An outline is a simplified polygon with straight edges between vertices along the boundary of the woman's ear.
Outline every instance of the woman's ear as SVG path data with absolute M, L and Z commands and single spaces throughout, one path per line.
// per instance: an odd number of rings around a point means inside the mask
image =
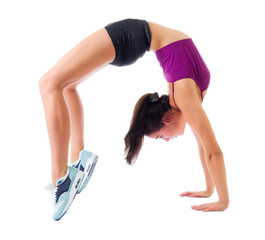
M 162 123 L 166 125 L 167 125 L 173 122 L 172 121 L 172 120 L 170 116 L 164 116 L 162 119 Z

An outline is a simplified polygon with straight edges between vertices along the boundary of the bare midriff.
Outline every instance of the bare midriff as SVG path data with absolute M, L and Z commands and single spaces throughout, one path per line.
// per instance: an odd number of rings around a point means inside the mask
M 171 43 L 181 40 L 190 38 L 188 35 L 180 31 L 168 28 L 165 27 L 158 24 L 152 23 L 153 22 L 148 22 L 151 34 L 151 43 L 150 50 L 155 51 L 156 51 L 165 46 Z

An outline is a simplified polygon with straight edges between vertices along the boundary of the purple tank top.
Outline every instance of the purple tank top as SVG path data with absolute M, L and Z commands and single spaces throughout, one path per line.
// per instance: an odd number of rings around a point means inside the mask
M 202 92 L 208 88 L 210 81 L 210 73 L 205 63 L 196 47 L 191 38 L 181 40 L 171 43 L 164 47 L 156 51 L 156 56 L 163 70 L 164 75 L 167 81 L 172 83 L 181 79 L 186 78 L 192 78 L 200 88 L 202 99 L 203 97 Z

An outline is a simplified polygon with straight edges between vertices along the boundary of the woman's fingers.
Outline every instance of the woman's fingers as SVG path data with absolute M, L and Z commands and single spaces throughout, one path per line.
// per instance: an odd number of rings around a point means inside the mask
M 212 195 L 210 194 L 206 191 L 193 192 L 187 191 L 188 192 L 184 192 L 180 194 L 181 197 L 185 196 L 192 197 L 208 197 Z
M 189 196 L 193 193 L 191 192 L 184 192 L 180 194 L 181 197 L 185 196 Z
M 199 205 L 195 205 L 191 207 L 192 209 L 197 210 L 205 210 L 210 207 L 209 204 L 203 204 Z
M 195 210 L 207 212 L 212 211 L 222 211 L 226 209 L 227 207 L 226 205 L 221 202 L 212 202 L 214 203 L 209 203 L 205 204 L 197 205 L 192 206 L 191 208 Z

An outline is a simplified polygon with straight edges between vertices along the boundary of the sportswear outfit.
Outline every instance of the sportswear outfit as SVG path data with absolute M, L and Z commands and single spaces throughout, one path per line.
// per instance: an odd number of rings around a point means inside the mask
M 200 88 L 202 97 L 202 92 L 208 88 L 210 81 L 210 73 L 204 61 L 192 40 L 193 39 L 188 38 L 171 43 L 155 52 L 158 61 L 163 70 L 164 76 L 168 82 L 174 82 L 184 78 L 192 78 Z M 109 24 L 105 27 L 111 39 L 115 49 L 116 56 L 114 60 L 111 64 L 117 66 L 125 66 L 133 63 L 143 56 L 146 51 L 150 51 L 151 37 L 150 29 L 147 21 L 135 19 L 128 19 Z

